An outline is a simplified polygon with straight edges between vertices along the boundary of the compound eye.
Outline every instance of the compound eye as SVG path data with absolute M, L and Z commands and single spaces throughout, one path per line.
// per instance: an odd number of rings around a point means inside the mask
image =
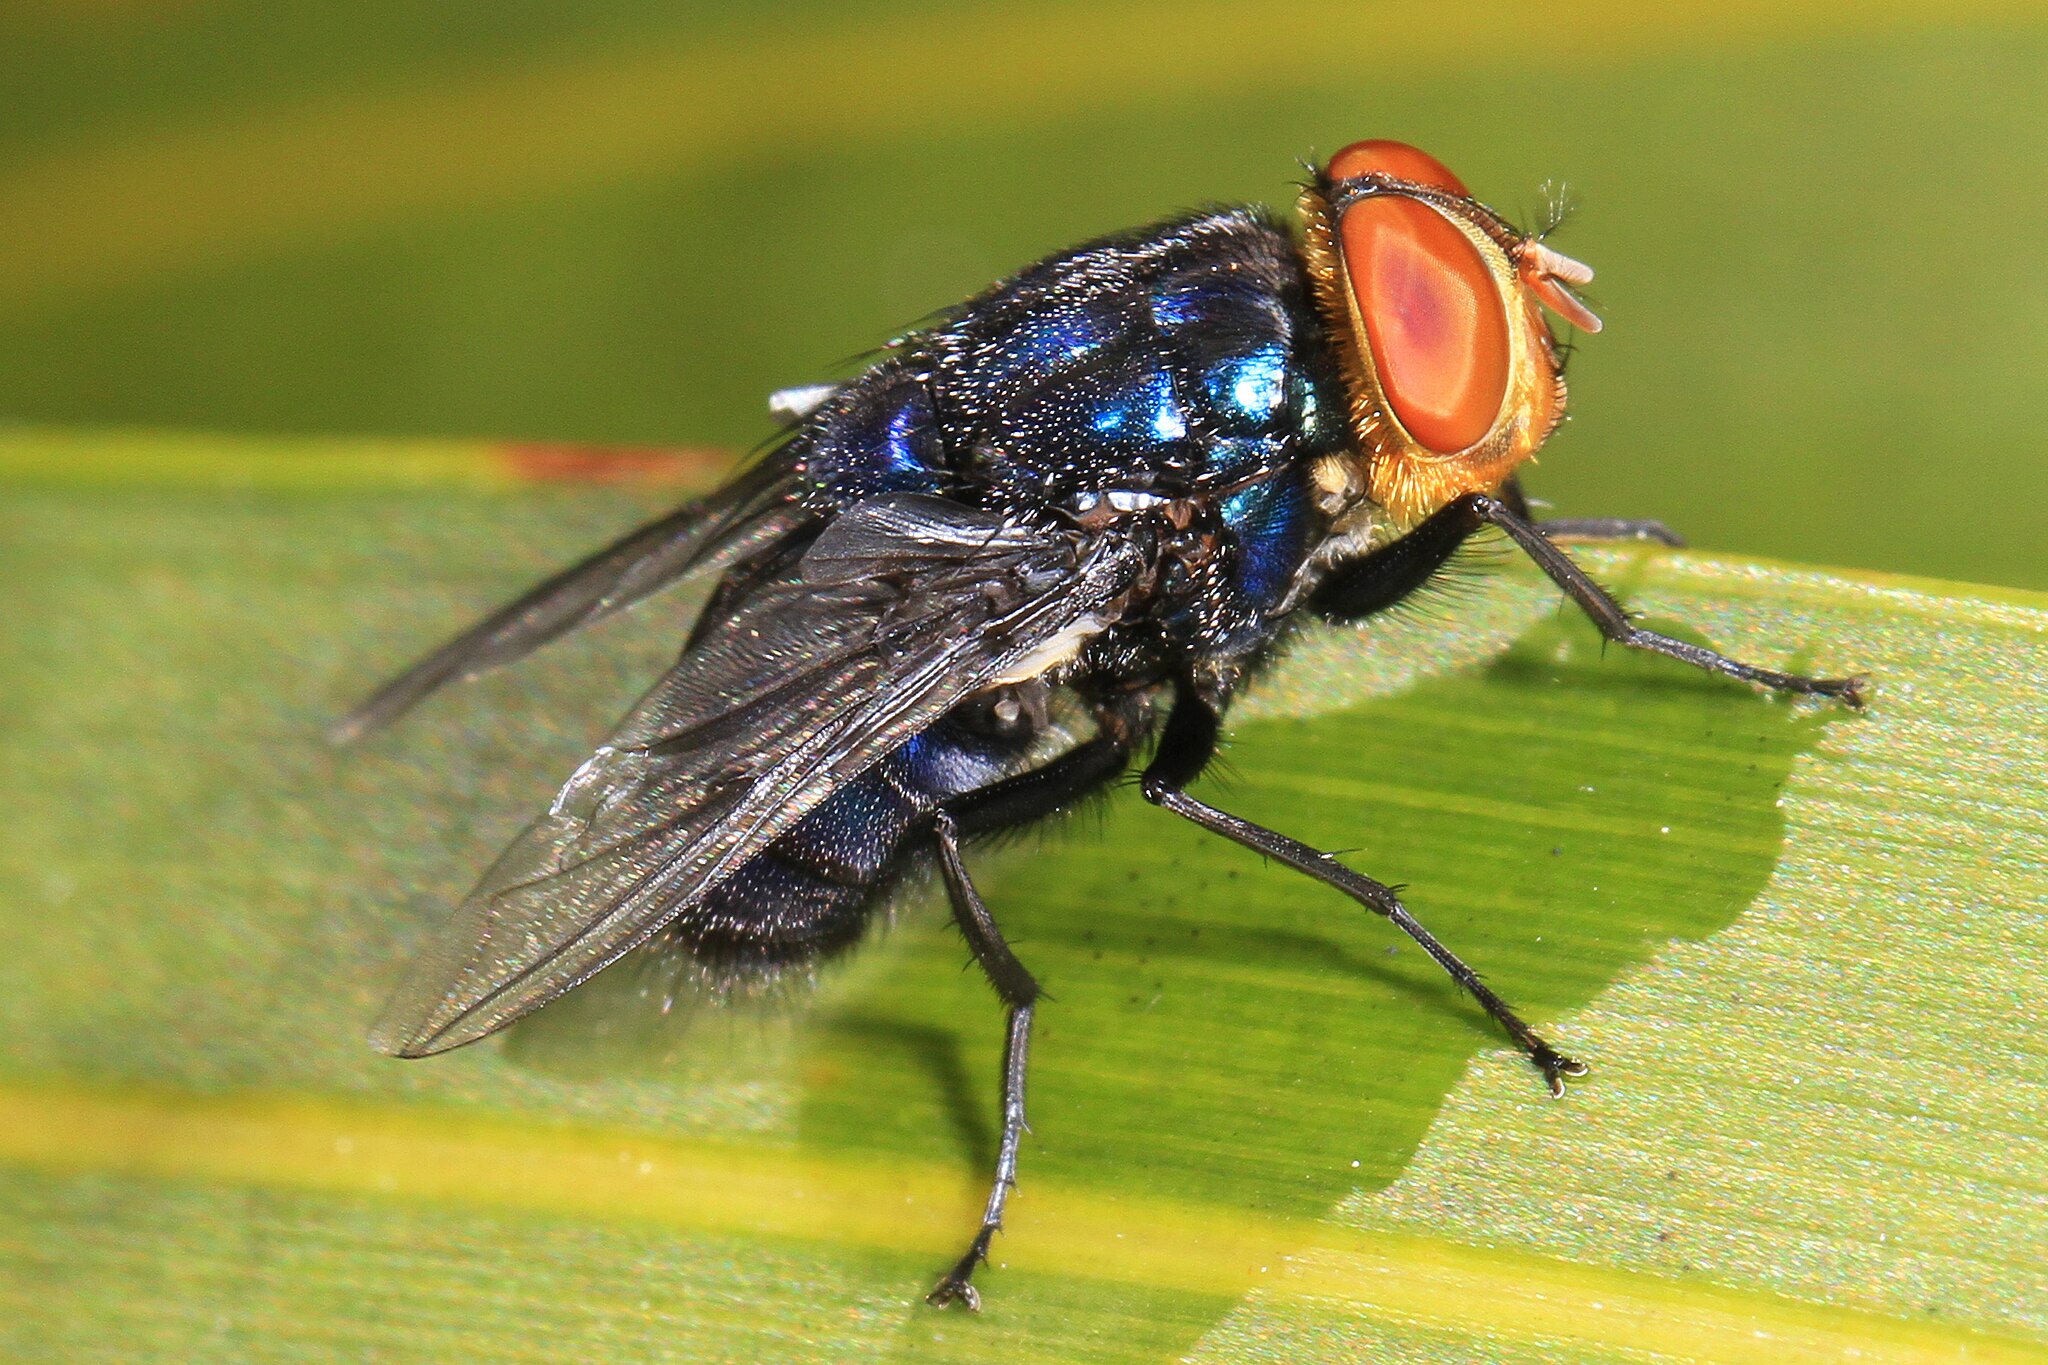
M 1444 191 L 1462 198 L 1471 198 L 1466 186 L 1441 162 L 1411 145 L 1392 140 L 1376 139 L 1356 142 L 1345 147 L 1332 157 L 1326 169 L 1326 176 L 1333 181 L 1376 175 L 1406 181 Z
M 1492 271 L 1471 238 L 1436 207 L 1398 192 L 1362 198 L 1345 210 L 1338 227 L 1341 253 L 1378 382 L 1397 421 L 1419 444 L 1438 454 L 1452 454 L 1477 444 L 1494 428 L 1507 394 L 1510 365 L 1510 335 L 1506 305 Z M 1435 162 L 1411 148 L 1402 149 L 1436 167 L 1461 197 L 1466 191 Z M 1339 158 L 1361 147 L 1403 144 L 1356 144 Z

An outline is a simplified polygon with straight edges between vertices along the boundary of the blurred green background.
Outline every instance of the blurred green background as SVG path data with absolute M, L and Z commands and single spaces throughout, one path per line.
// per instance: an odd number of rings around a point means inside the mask
M 1580 206 L 1560 242 L 1600 270 L 1593 294 L 1610 326 L 1574 358 L 1575 416 L 1531 482 L 1565 512 L 1665 516 L 1702 547 L 2048 588 L 2038 517 L 2005 510 L 2048 502 L 2048 447 L 2038 399 L 2048 367 L 2048 300 L 2032 248 L 2048 206 L 2048 16 L 2038 4 L 1515 4 L 955 3 L 713 6 L 688 0 L 503 0 L 487 7 L 390 0 L 329 4 L 184 0 L 0 0 L 0 416 L 19 422 L 747 446 L 766 433 L 765 392 L 828 375 L 908 322 L 1051 249 L 1199 201 L 1288 199 L 1298 160 L 1362 136 L 1398 136 L 1432 149 L 1501 209 L 1533 216 L 1547 179 L 1567 182 Z

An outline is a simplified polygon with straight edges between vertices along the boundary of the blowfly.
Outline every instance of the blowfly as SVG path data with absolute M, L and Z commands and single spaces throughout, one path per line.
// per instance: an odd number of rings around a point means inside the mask
M 784 979 L 855 943 L 905 874 L 935 864 L 960 929 L 1007 1011 L 999 1148 L 986 1211 L 929 1300 L 979 1307 L 972 1278 L 1002 1223 L 1024 1132 L 1027 1062 L 1039 988 L 973 884 L 963 843 L 1057 814 L 1137 767 L 1143 799 L 1335 890 L 1394 923 L 1478 1001 L 1557 1093 L 1586 1067 L 1554 1049 L 1412 915 L 1394 890 L 1311 847 L 1189 794 L 1214 753 L 1227 707 L 1290 632 L 1311 621 L 1359 622 L 1410 597 L 1479 531 L 1503 532 L 1613 641 L 1768 688 L 1861 703 L 1863 682 L 1780 673 L 1641 628 L 1560 547 L 1561 539 L 1675 539 L 1654 521 L 1534 522 L 1515 478 L 1564 417 L 1561 350 L 1550 319 L 1588 333 L 1601 326 L 1578 293 L 1593 272 L 1479 203 L 1445 166 L 1412 146 L 1366 140 L 1339 151 L 1301 190 L 1297 232 L 1255 208 L 1207 209 L 1090 242 L 1039 261 L 893 343 L 858 378 L 774 395 L 785 429 L 766 454 L 718 491 L 626 536 L 496 612 L 382 688 L 337 728 L 348 739 L 384 725 L 447 682 L 477 677 L 696 574 L 716 577 L 681 655 L 480 881 L 398 989 L 372 1035 L 384 1052 L 418 1058 L 484 1039 L 641 947 L 680 957 L 713 994 Z

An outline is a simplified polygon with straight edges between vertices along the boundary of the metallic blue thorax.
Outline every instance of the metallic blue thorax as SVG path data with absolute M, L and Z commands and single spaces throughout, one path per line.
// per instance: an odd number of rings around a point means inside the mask
M 1212 491 L 1232 548 L 1230 590 L 1248 611 L 1270 610 L 1286 594 L 1311 536 L 1304 458 L 1342 443 L 1341 417 L 1293 244 L 1284 232 L 1256 213 L 1215 212 L 1096 242 L 1042 262 L 967 304 L 860 377 L 798 434 L 809 468 L 832 501 L 842 506 L 883 492 L 931 492 L 976 503 L 1078 507 L 1090 496 L 1118 491 L 1180 498 Z

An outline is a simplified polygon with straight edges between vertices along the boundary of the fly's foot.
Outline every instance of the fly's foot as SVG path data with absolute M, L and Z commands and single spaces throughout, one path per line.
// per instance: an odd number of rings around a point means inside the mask
M 1562 1098 L 1566 1092 L 1565 1079 L 1580 1078 L 1589 1074 L 1589 1067 L 1581 1061 L 1562 1055 L 1545 1043 L 1539 1042 L 1530 1050 L 1529 1059 L 1542 1073 L 1552 1098 Z
M 971 1267 L 964 1269 L 958 1268 L 948 1273 L 926 1297 L 928 1304 L 942 1308 L 956 1302 L 963 1304 L 970 1312 L 980 1312 L 981 1302 L 979 1294 L 970 1281 Z
M 1826 685 L 1829 690 L 1826 694 L 1839 699 L 1852 709 L 1862 711 L 1869 701 L 1871 685 L 1869 678 L 1863 675 L 1855 675 L 1845 679 L 1827 681 Z
M 987 1260 L 988 1247 L 995 1228 L 983 1226 L 967 1252 L 926 1297 L 927 1302 L 936 1307 L 945 1307 L 956 1302 L 963 1304 L 970 1312 L 980 1312 L 981 1297 L 971 1282 L 971 1277 L 976 1268 Z
M 1816 696 L 1838 701 L 1855 711 L 1863 711 L 1870 697 L 1871 683 L 1868 677 L 1860 674 L 1842 678 L 1816 678 L 1793 674 L 1780 674 L 1762 679 L 1765 685 L 1777 691 L 1809 696 Z

